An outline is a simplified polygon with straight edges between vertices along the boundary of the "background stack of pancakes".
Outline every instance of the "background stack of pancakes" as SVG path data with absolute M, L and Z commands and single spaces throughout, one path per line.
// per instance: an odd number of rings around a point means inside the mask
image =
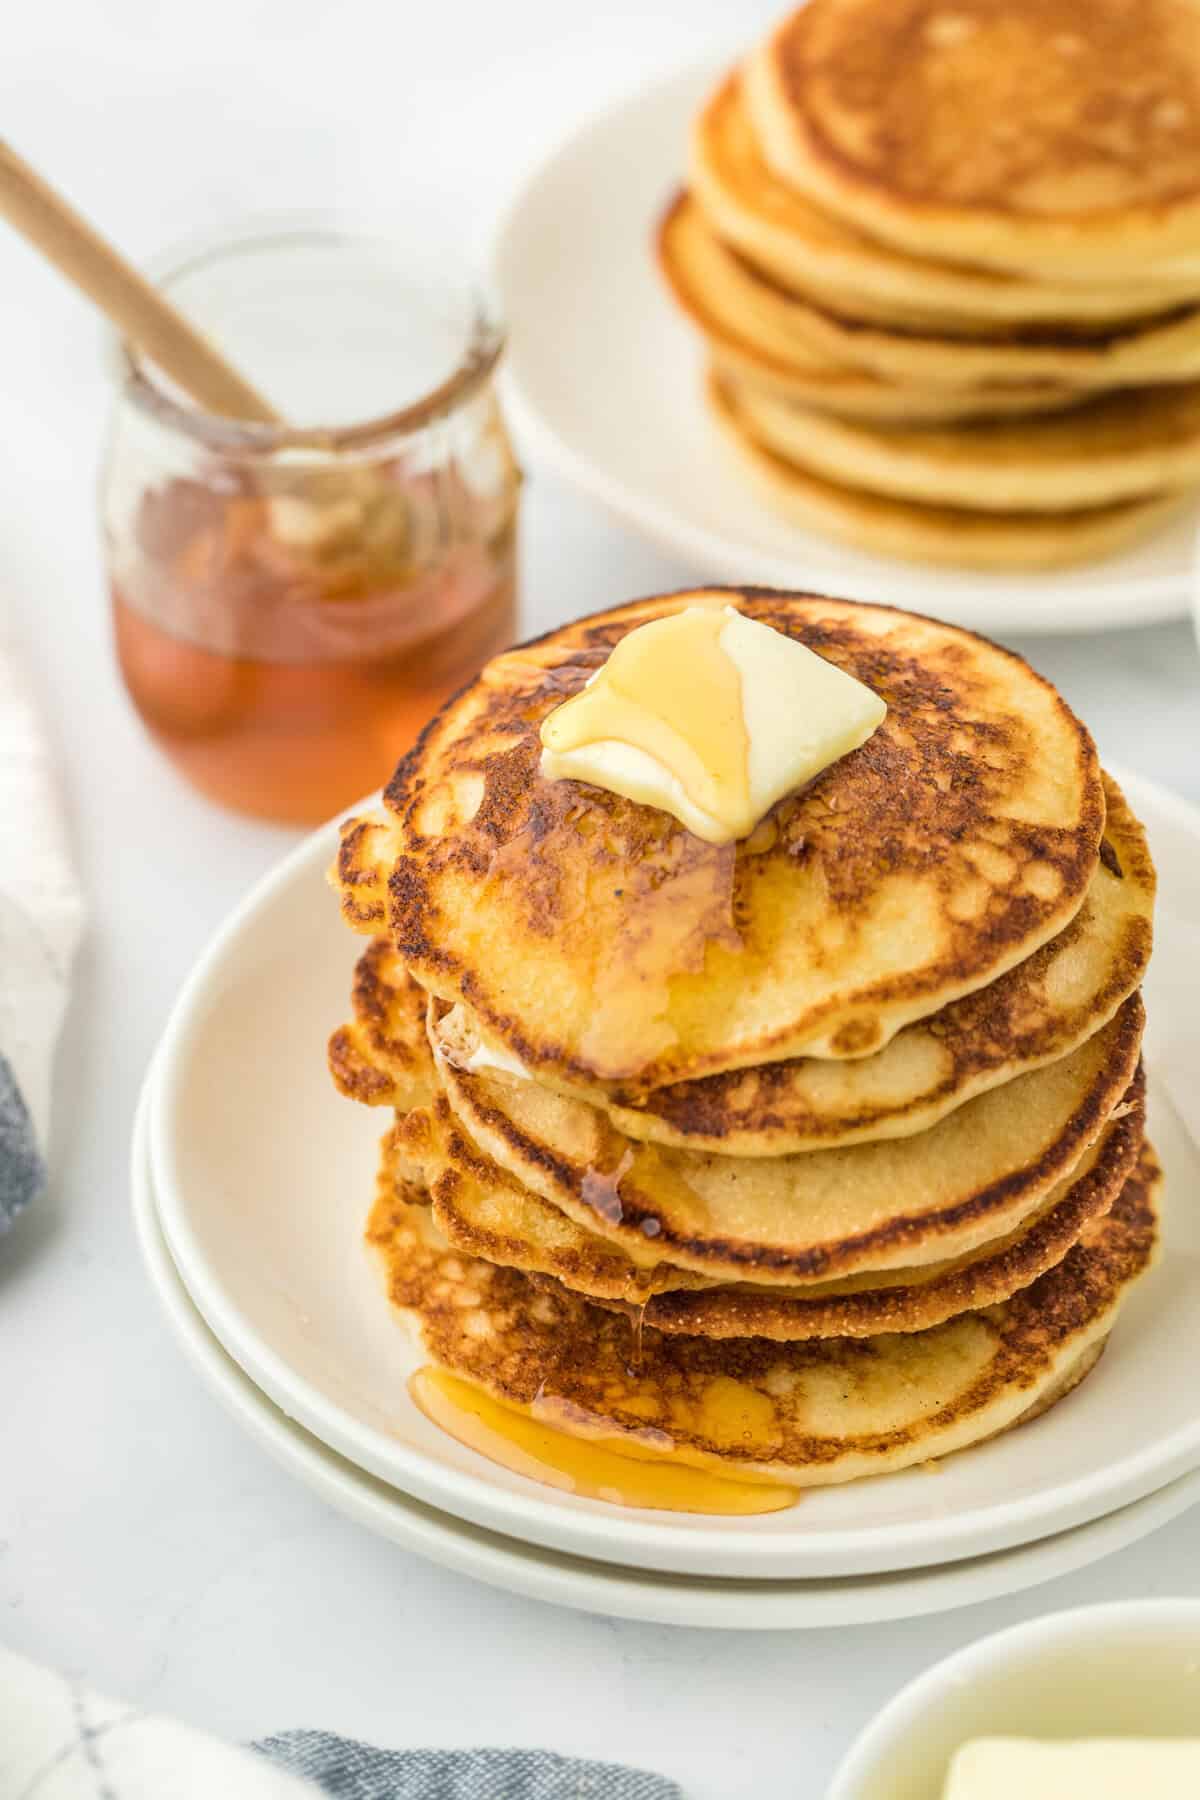
M 799 639 L 880 693 L 889 712 L 872 739 L 775 807 L 747 840 L 720 848 L 699 841 L 668 815 L 582 783 L 541 778 L 539 728 L 546 714 L 581 687 L 626 632 L 695 598 L 659 597 L 594 616 L 498 659 L 433 721 L 388 788 L 386 813 L 347 824 L 334 877 L 347 921 L 373 938 L 355 975 L 353 1020 L 331 1039 L 331 1068 L 343 1092 L 394 1111 L 369 1236 L 387 1260 L 392 1300 L 415 1316 L 432 1358 L 504 1401 L 537 1407 L 567 1429 L 788 1485 L 834 1482 L 908 1465 L 976 1442 L 1044 1409 L 1083 1377 L 1100 1353 L 1126 1290 L 1152 1256 L 1157 1165 L 1144 1139 L 1140 981 L 1149 955 L 1154 878 L 1142 831 L 1065 702 L 1020 659 L 961 630 L 884 608 L 753 589 L 728 598 L 751 617 Z
M 783 23 L 706 102 L 693 129 L 689 182 L 659 227 L 659 260 L 671 289 L 709 348 L 709 397 L 719 422 L 775 505 L 801 523 L 895 555 L 997 566 L 1055 565 L 1104 552 L 1143 532 L 1200 479 L 1200 8 L 1189 0 L 814 0 Z

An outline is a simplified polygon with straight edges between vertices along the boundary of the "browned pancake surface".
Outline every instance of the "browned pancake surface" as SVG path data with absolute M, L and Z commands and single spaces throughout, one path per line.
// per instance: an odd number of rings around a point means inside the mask
M 423 1213 L 382 1192 L 370 1220 L 368 1239 L 384 1259 L 391 1301 L 415 1317 L 432 1360 L 512 1404 L 532 1407 L 565 1429 L 664 1450 L 689 1463 L 753 1472 L 802 1484 L 838 1481 L 891 1470 L 977 1442 L 1016 1422 L 1067 1384 L 1072 1369 L 1106 1337 L 1125 1291 L 1150 1262 L 1155 1242 L 1157 1165 L 1147 1149 L 1137 1171 L 1105 1218 L 1087 1226 L 1081 1240 L 1056 1268 L 1000 1306 L 962 1316 L 930 1331 L 868 1339 L 821 1339 L 783 1345 L 758 1339 L 716 1341 L 645 1331 L 639 1357 L 626 1321 L 513 1271 L 473 1260 L 444 1246 Z
M 1100 858 L 1083 906 L 1063 931 L 994 983 L 907 1027 L 873 1057 L 841 1062 L 803 1057 L 671 1085 L 626 1103 L 619 1091 L 604 1097 L 613 1124 L 632 1138 L 743 1156 L 772 1155 L 901 1135 L 926 1129 L 967 1099 L 1072 1051 L 1102 1026 L 1142 980 L 1151 949 L 1155 874 L 1143 830 L 1116 784 L 1104 777 L 1107 817 Z M 341 1091 L 361 1101 L 406 1109 L 427 1103 L 436 1086 L 425 1030 L 426 998 L 386 939 L 377 939 L 365 950 L 355 973 L 352 1020 L 330 1040 L 331 1067 Z M 479 1039 L 460 1006 L 438 1028 L 461 1060 L 468 1060 Z
M 1144 1087 L 1139 1078 L 1120 1117 L 1073 1173 L 1056 1186 L 1035 1218 L 969 1255 L 951 1261 L 786 1288 L 719 1283 L 655 1259 L 652 1241 L 638 1262 L 504 1175 L 439 1108 L 432 1138 L 430 1123 L 415 1115 L 386 1140 L 385 1167 L 400 1167 L 399 1187 L 412 1199 L 404 1158 L 424 1156 L 430 1176 L 433 1217 L 449 1244 L 472 1255 L 553 1280 L 600 1304 L 615 1306 L 663 1331 L 718 1338 L 760 1336 L 783 1341 L 822 1336 L 871 1336 L 883 1332 L 923 1330 L 965 1311 L 1003 1301 L 1061 1260 L 1089 1222 L 1108 1210 L 1133 1168 L 1144 1136 Z
M 578 1223 L 643 1261 L 648 1240 L 656 1257 L 721 1279 L 780 1285 L 936 1261 L 970 1252 L 1029 1218 L 1096 1140 L 1135 1076 L 1145 1017 L 1139 995 L 1072 1055 L 971 1100 L 926 1132 L 905 1138 L 772 1158 L 739 1159 L 648 1144 L 626 1138 L 600 1109 L 520 1080 L 500 1080 L 459 1068 L 438 1048 L 439 1075 L 452 1110 L 472 1141 L 520 1185 L 540 1194 Z
M 995 978 L 1073 918 L 1094 872 L 1105 810 L 1092 740 L 1053 689 L 1017 658 L 957 629 L 884 608 L 762 590 L 729 590 L 741 611 L 799 640 L 871 686 L 888 704 L 888 718 L 868 742 L 779 804 L 751 837 L 734 847 L 705 845 L 667 815 L 582 783 L 541 778 L 538 728 L 549 711 L 581 688 L 627 630 L 685 605 L 687 595 L 657 597 L 582 621 L 499 659 L 430 725 L 387 789 L 387 804 L 398 819 L 387 914 L 395 947 L 418 981 L 443 998 L 467 1000 L 485 1030 L 545 1079 L 595 1089 L 614 1083 L 645 1092 L 668 1081 L 806 1052 L 838 1058 L 870 1054 L 906 1023 Z M 362 826 L 349 826 L 341 860 L 355 924 L 365 922 L 353 849 Z
M 913 256 L 868 237 L 776 177 L 764 159 L 744 102 L 740 72 L 729 74 L 704 105 L 693 126 L 688 176 L 695 196 L 716 235 L 793 291 L 816 296 L 850 317 L 876 319 L 895 326 L 923 324 L 961 335 L 990 335 L 1002 322 L 1065 326 L 1074 331 L 1103 332 L 1115 322 L 1162 312 L 1195 294 L 1197 287 L 1147 281 L 1141 264 L 1120 269 L 1111 281 L 1052 282 Z
M 775 40 L 783 86 L 825 155 L 881 190 L 909 201 L 1038 217 L 1100 213 L 1168 204 L 1200 194 L 1200 25 L 1190 0 L 1003 0 L 813 0 Z

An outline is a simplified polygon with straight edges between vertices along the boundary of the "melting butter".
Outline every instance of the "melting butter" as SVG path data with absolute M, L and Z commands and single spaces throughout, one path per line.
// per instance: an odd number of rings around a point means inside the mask
M 726 606 L 693 605 L 639 627 L 622 639 L 584 689 L 548 715 L 541 727 L 541 773 L 547 779 L 578 779 L 668 812 L 703 840 L 720 845 L 748 835 L 777 801 L 865 742 L 885 718 L 886 706 L 873 691 L 797 641 Z
M 492 1046 L 479 1039 L 461 1064 L 467 1073 L 500 1073 L 516 1079 L 530 1080 L 530 1073 L 526 1066 L 513 1054 L 500 1046 Z
M 533 1409 L 508 1406 L 437 1365 L 425 1365 L 410 1378 L 409 1393 L 424 1415 L 455 1439 L 514 1472 L 559 1489 L 612 1504 L 643 1508 L 715 1514 L 761 1514 L 781 1510 L 796 1503 L 798 1492 L 782 1485 L 727 1478 L 673 1460 L 668 1450 L 618 1452 L 601 1443 L 572 1435 L 538 1418 Z
M 962 1745 L 953 1758 L 942 1800 L 1010 1800 L 1015 1793 L 1027 1800 L 1134 1800 L 1135 1796 L 1153 1796 L 1155 1800 L 1189 1800 L 1200 1793 L 1200 1739 L 1117 1738 L 1048 1742 L 1014 1738 L 980 1738 Z

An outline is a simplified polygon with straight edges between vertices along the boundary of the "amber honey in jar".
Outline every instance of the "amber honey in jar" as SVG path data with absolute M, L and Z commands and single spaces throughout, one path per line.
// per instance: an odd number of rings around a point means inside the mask
M 467 283 L 451 282 L 384 241 L 321 224 L 245 234 L 176 263 L 163 282 L 172 297 L 269 399 L 287 425 L 244 423 L 201 413 L 134 352 L 120 350 L 118 394 L 101 488 L 102 523 L 117 654 L 127 690 L 152 737 L 198 789 L 235 810 L 285 822 L 316 823 L 381 784 L 436 707 L 515 637 L 518 477 L 492 383 L 503 337 L 489 303 Z

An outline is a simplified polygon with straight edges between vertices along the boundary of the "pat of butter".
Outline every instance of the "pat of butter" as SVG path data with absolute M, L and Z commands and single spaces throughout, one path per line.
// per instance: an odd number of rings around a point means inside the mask
M 529 1071 L 519 1059 L 503 1048 L 490 1046 L 479 1040 L 461 1066 L 471 1074 L 497 1072 L 524 1080 L 530 1080 Z
M 1028 1800 L 1148 1800 L 1194 1800 L 1200 1793 L 1200 1739 L 1104 1739 L 1046 1742 L 1015 1738 L 981 1738 L 962 1745 L 952 1760 L 943 1800 Z
M 797 641 L 742 614 L 730 606 L 694 605 L 639 627 L 622 639 L 583 690 L 546 717 L 541 728 L 543 777 L 584 781 L 670 813 L 700 838 L 719 845 L 747 836 L 777 801 L 868 740 L 887 714 L 885 704 L 873 691 Z

